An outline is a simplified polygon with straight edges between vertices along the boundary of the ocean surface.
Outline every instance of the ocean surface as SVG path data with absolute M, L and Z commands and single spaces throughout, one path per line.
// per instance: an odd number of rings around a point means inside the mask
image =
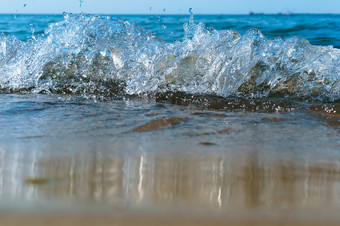
M 325 212 L 340 221 L 337 213 L 340 207 L 340 15 L 114 15 L 64 14 L 60 15 L 0 15 L 0 211 L 44 211 L 60 209 L 81 210 L 87 208 L 117 213 L 139 211 L 151 213 L 165 212 L 229 214 L 234 211 L 238 216 L 266 211 L 276 216 L 304 213 L 298 217 L 323 219 Z

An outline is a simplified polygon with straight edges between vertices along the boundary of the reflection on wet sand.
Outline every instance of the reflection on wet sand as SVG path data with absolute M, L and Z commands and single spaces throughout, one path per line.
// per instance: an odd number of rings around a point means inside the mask
M 17 197 L 24 197 L 30 200 L 54 200 L 79 203 L 104 203 L 120 209 L 143 206 L 166 207 L 185 206 L 199 208 L 205 208 L 222 210 L 226 208 L 237 208 L 242 209 L 259 207 L 264 208 L 327 208 L 340 207 L 340 163 L 334 162 L 323 162 L 264 160 L 254 152 L 249 154 L 224 156 L 216 154 L 205 154 L 197 155 L 173 153 L 165 153 L 122 155 L 114 155 L 97 153 L 86 153 L 70 156 L 40 156 L 36 158 L 26 156 L 28 153 L 18 158 L 1 158 L 0 177 L 0 198 Z

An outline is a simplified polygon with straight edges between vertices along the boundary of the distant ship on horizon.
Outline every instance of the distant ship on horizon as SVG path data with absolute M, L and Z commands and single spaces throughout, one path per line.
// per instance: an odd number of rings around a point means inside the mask
M 278 15 L 293 15 L 294 13 L 290 11 L 286 11 L 288 12 L 283 12 L 275 13 Z M 265 15 L 265 13 L 261 12 L 255 12 L 251 11 L 247 14 L 250 15 Z

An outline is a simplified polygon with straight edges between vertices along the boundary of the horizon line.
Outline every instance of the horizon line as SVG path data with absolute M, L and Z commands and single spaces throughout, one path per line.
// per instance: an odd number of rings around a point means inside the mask
M 96 15 L 130 15 L 161 16 L 182 16 L 186 15 L 190 16 L 190 14 L 188 13 L 153 13 L 155 14 L 147 13 L 96 13 L 78 12 L 74 13 L 70 12 L 54 13 L 38 13 L 34 12 L 28 13 L 23 12 L 17 13 L 19 12 L 13 13 L 1 13 L 0 11 L 0 15 L 56 15 L 71 14 L 75 14 Z M 271 15 L 293 16 L 295 15 L 340 15 L 340 13 L 297 13 L 289 12 L 287 15 L 287 12 L 281 13 L 283 12 L 275 13 L 262 13 L 251 12 L 247 13 L 228 13 L 230 14 L 224 13 L 195 13 L 192 15 L 212 15 L 217 16 L 222 15 L 220 16 L 227 15 L 245 15 L 252 16 Z

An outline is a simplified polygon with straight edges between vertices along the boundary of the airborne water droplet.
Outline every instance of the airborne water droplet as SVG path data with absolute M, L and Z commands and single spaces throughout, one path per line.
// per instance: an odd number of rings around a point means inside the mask
M 194 25 L 193 13 L 192 8 L 189 8 L 190 17 L 189 24 L 189 25 L 193 26 L 191 25 Z
M 30 24 L 30 30 L 32 34 L 32 39 L 35 40 L 36 40 L 36 38 L 34 34 L 35 32 L 33 24 Z

